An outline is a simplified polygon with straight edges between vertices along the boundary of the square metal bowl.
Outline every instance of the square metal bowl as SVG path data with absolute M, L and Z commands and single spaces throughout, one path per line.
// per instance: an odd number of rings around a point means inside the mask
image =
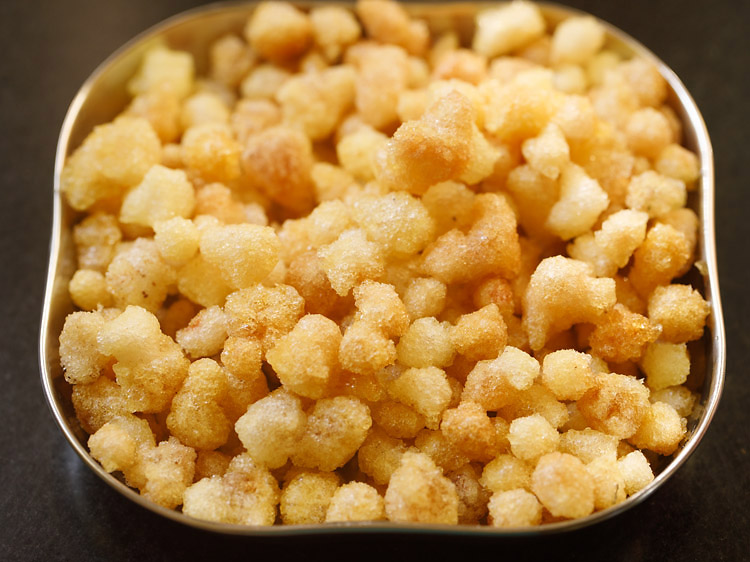
M 241 30 L 255 4 L 222 3 L 195 9 L 168 19 L 131 40 L 101 64 L 85 82 L 71 103 L 60 134 L 57 150 L 54 180 L 54 207 L 48 275 L 41 326 L 39 354 L 43 389 L 54 418 L 69 443 L 81 458 L 98 476 L 124 496 L 146 508 L 167 518 L 198 528 L 226 534 L 251 535 L 281 535 L 406 532 L 470 535 L 525 535 L 546 534 L 577 529 L 612 517 L 641 502 L 669 478 L 687 459 L 701 440 L 716 410 L 722 390 L 725 367 L 725 340 L 717 272 L 714 226 L 714 174 L 712 149 L 705 124 L 694 101 L 678 77 L 656 56 L 630 36 L 605 22 L 607 46 L 626 56 L 636 56 L 652 61 L 669 85 L 668 103 L 682 120 L 685 146 L 698 155 L 701 171 L 696 190 L 690 194 L 688 204 L 700 217 L 697 262 L 686 279 L 702 292 L 711 307 L 706 334 L 690 347 L 692 362 L 689 383 L 701 396 L 688 421 L 688 436 L 675 453 L 654 467 L 655 479 L 646 487 L 619 504 L 583 518 L 528 528 L 507 530 L 484 526 L 411 524 L 379 522 L 253 527 L 203 521 L 160 506 L 144 498 L 115 476 L 106 472 L 90 455 L 86 446 L 88 437 L 77 420 L 71 401 L 71 386 L 63 379 L 59 356 L 59 338 L 65 318 L 74 309 L 68 293 L 68 283 L 76 269 L 75 249 L 72 239 L 72 227 L 80 216 L 68 206 L 60 192 L 60 176 L 66 159 L 96 125 L 112 120 L 129 102 L 126 84 L 138 67 L 145 52 L 155 45 L 165 43 L 172 48 L 189 51 L 194 54 L 199 74 L 206 69 L 208 45 L 224 33 Z M 427 21 L 432 31 L 457 30 L 461 37 L 471 37 L 476 11 L 499 3 L 469 3 L 406 4 L 407 11 Z M 546 19 L 552 25 L 583 12 L 552 4 L 539 4 Z M 302 8 L 316 4 L 297 2 Z

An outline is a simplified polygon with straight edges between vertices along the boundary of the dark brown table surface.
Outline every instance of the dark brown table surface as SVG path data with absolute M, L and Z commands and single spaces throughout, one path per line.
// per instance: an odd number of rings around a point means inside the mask
M 643 504 L 611 520 L 574 533 L 534 539 L 473 538 L 400 535 L 289 538 L 272 540 L 224 537 L 198 531 L 162 519 L 124 499 L 99 480 L 74 454 L 55 424 L 42 395 L 36 354 L 50 232 L 54 154 L 58 132 L 68 105 L 80 85 L 98 63 L 129 38 L 166 17 L 199 4 L 196 0 L 5 0 L 0 3 L 0 242 L 1 278 L 0 357 L 0 561 L 30 560 L 176 560 L 193 558 L 267 560 L 269 555 L 310 559 L 369 556 L 469 559 L 472 555 L 512 561 L 532 559 L 619 560 L 750 560 L 750 373 L 750 299 L 747 294 L 750 283 L 750 144 L 749 125 L 750 9 L 745 1 L 635 0 L 571 0 L 568 4 L 591 12 L 630 33 L 661 57 L 682 79 L 700 106 L 712 138 L 716 162 L 717 239 L 721 285 L 728 339 L 727 379 L 720 409 L 699 448 L 677 474 Z

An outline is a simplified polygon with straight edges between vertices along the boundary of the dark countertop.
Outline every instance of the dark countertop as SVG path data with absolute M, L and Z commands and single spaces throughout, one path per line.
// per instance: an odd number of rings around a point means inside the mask
M 222 537 L 184 527 L 151 514 L 110 490 L 77 458 L 60 433 L 44 401 L 39 380 L 37 346 L 50 231 L 52 179 L 56 138 L 68 105 L 84 78 L 115 48 L 140 31 L 170 15 L 199 4 L 196 0 L 25 1 L 7 0 L 0 4 L 0 99 L 0 214 L 0 255 L 2 259 L 2 344 L 0 351 L 0 560 L 176 560 L 201 555 L 218 559 L 304 556 L 310 558 L 371 554 L 399 559 L 421 550 L 423 556 L 490 553 L 513 561 L 555 556 L 580 560 L 750 560 L 750 379 L 744 371 L 750 360 L 750 333 L 745 326 L 750 315 L 748 250 L 750 197 L 747 151 L 750 89 L 748 83 L 750 10 L 745 2 L 686 2 L 682 0 L 632 0 L 628 2 L 569 1 L 625 30 L 660 56 L 683 80 L 703 112 L 715 149 L 718 258 L 728 340 L 727 378 L 720 409 L 699 448 L 677 474 L 644 503 L 618 517 L 582 531 L 549 537 L 517 540 L 497 538 L 474 539 L 400 535 L 262 540 Z

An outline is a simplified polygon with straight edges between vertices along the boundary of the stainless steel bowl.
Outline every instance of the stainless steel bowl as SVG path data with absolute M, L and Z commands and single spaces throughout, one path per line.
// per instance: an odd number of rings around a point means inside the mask
M 714 174 L 712 149 L 704 121 L 694 101 L 678 77 L 648 49 L 620 30 L 605 23 L 608 46 L 626 55 L 638 56 L 653 62 L 669 84 L 669 103 L 681 119 L 684 127 L 684 144 L 699 155 L 701 174 L 697 188 L 688 202 L 702 220 L 698 246 L 699 268 L 693 267 L 693 284 L 701 289 L 711 306 L 707 332 L 692 350 L 693 364 L 690 380 L 701 396 L 688 424 L 688 436 L 677 452 L 655 468 L 656 477 L 648 486 L 622 503 L 584 518 L 525 529 L 502 530 L 489 527 L 384 523 L 349 523 L 263 527 L 251 527 L 202 521 L 156 505 L 107 472 L 89 455 L 86 445 L 88 435 L 82 430 L 73 410 L 70 387 L 63 378 L 59 360 L 58 340 L 66 315 L 74 310 L 66 287 L 76 268 L 71 229 L 77 216 L 65 202 L 60 191 L 60 177 L 64 162 L 96 124 L 111 121 L 128 103 L 125 85 L 137 68 L 144 53 L 155 44 L 161 43 L 194 53 L 199 73 L 206 69 L 207 46 L 226 31 L 240 31 L 255 4 L 226 3 L 210 5 L 172 17 L 133 39 L 102 63 L 84 83 L 71 104 L 61 130 L 57 149 L 53 192 L 54 208 L 48 274 L 41 327 L 39 352 L 42 384 L 46 398 L 56 421 L 69 443 L 91 470 L 121 494 L 152 512 L 190 526 L 227 534 L 266 535 L 336 534 L 350 532 L 408 532 L 471 535 L 523 535 L 546 534 L 577 529 L 612 517 L 643 501 L 668 479 L 690 456 L 702 438 L 716 410 L 722 390 L 725 367 L 725 339 L 717 273 L 714 226 Z M 471 2 L 448 4 L 411 4 L 406 7 L 412 13 L 427 20 L 433 31 L 453 29 L 468 35 L 473 30 L 473 16 L 479 10 L 496 4 Z M 541 4 L 545 17 L 553 24 L 581 12 L 552 4 Z M 297 3 L 306 7 L 312 3 Z

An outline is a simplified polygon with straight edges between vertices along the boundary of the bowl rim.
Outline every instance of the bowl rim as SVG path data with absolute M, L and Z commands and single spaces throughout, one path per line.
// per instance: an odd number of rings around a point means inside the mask
M 606 21 L 596 18 L 605 27 L 609 40 L 655 65 L 670 87 L 674 102 L 678 103 L 688 142 L 699 156 L 701 173 L 698 183 L 699 201 L 696 209 L 701 221 L 698 259 L 703 262 L 704 297 L 712 306 L 707 323 L 711 336 L 703 335 L 712 360 L 705 373 L 711 377 L 700 417 L 692 433 L 679 451 L 649 485 L 621 503 L 583 518 L 541 525 L 537 527 L 504 529 L 487 526 L 376 522 L 352 522 L 302 525 L 247 526 L 206 521 L 188 516 L 179 511 L 166 509 L 145 498 L 101 467 L 74 433 L 63 412 L 59 394 L 55 387 L 52 364 L 58 359 L 55 342 L 60 333 L 50 333 L 53 300 L 60 289 L 59 273 L 61 254 L 64 204 L 60 189 L 60 177 L 65 160 L 71 150 L 70 137 L 87 96 L 107 68 L 126 57 L 139 45 L 162 36 L 165 32 L 209 15 L 232 10 L 248 14 L 258 2 L 229 2 L 208 4 L 176 14 L 152 26 L 129 40 L 99 64 L 84 82 L 70 104 L 58 138 L 54 171 L 53 216 L 48 268 L 40 330 L 39 355 L 41 381 L 46 400 L 55 421 L 71 447 L 91 470 L 112 488 L 137 504 L 166 518 L 191 527 L 223 534 L 255 536 L 286 536 L 379 533 L 396 533 L 503 536 L 533 536 L 555 534 L 593 525 L 615 516 L 641 503 L 677 471 L 694 451 L 705 434 L 718 406 L 724 382 L 726 362 L 726 344 L 719 289 L 715 237 L 714 199 L 715 195 L 713 153 L 706 125 L 694 100 L 680 79 L 664 62 L 637 40 Z M 508 2 L 454 2 L 404 4 L 407 10 L 419 16 L 433 9 L 447 12 L 454 10 L 479 10 L 498 6 Z M 550 2 L 538 2 L 546 21 L 560 21 L 567 17 L 592 14 Z M 314 2 L 292 2 L 303 8 L 321 4 Z M 326 4 L 351 5 L 344 2 L 327 2 Z

